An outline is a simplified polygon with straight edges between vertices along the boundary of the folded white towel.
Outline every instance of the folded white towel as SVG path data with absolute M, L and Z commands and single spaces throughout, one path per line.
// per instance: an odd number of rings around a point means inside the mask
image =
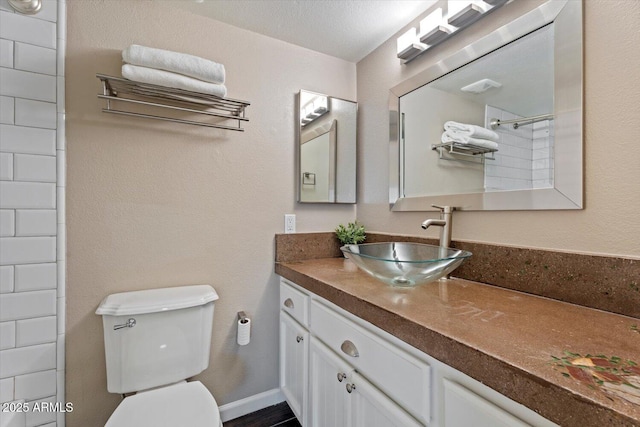
M 164 70 L 181 74 L 211 83 L 224 84 L 225 80 L 225 70 L 224 65 L 192 55 L 137 45 L 131 45 L 122 51 L 122 57 L 125 62 L 134 65 Z
M 466 124 L 453 121 L 447 121 L 444 125 L 444 129 L 450 133 L 455 132 L 465 136 L 499 142 L 500 138 L 497 133 L 489 129 L 479 126 L 470 124 Z
M 122 66 L 122 75 L 127 79 L 143 83 L 147 83 L 167 87 L 175 88 L 202 93 L 222 97 L 226 97 L 226 88 L 224 85 L 211 83 L 206 82 L 179 74 L 161 70 L 127 64 Z
M 468 136 L 462 135 L 458 133 L 449 131 L 444 131 L 441 137 L 441 141 L 444 143 L 448 143 L 455 142 L 461 144 L 468 145 L 466 144 L 497 150 L 499 146 L 497 142 L 485 139 L 479 138 L 475 138 Z

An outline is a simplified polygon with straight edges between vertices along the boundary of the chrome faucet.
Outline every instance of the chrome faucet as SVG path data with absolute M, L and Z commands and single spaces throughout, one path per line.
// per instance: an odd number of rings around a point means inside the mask
M 441 212 L 441 219 L 428 219 L 424 221 L 421 225 L 422 229 L 426 229 L 431 226 L 437 226 L 442 227 L 440 234 L 440 247 L 445 248 L 449 248 L 451 241 L 452 213 L 455 209 L 455 207 L 449 206 L 442 206 L 432 205 L 432 207 L 439 209 Z

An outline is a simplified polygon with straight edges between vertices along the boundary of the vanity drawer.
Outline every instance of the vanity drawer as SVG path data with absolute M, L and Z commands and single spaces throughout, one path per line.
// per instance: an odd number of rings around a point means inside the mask
M 311 300 L 311 315 L 312 333 L 325 343 L 337 354 L 347 361 L 359 372 L 386 394 L 423 423 L 429 424 L 431 398 L 430 393 L 431 369 L 428 364 L 407 353 L 370 331 L 365 329 L 318 301 Z
M 304 326 L 308 327 L 309 323 L 309 295 L 295 288 L 293 284 L 285 279 L 281 279 L 280 286 L 280 309 L 287 313 Z
M 531 427 L 530 425 L 517 418 L 512 414 L 503 409 L 463 386 L 457 383 L 444 378 L 443 380 L 444 394 L 444 427 L 453 427 L 467 425 L 471 425 L 479 427 Z M 518 405 L 514 401 L 513 405 Z

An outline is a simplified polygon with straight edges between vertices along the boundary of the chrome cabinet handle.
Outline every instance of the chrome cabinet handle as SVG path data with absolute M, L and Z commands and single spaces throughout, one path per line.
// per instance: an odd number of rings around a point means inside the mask
M 352 357 L 359 357 L 359 353 L 356 347 L 351 341 L 347 340 L 343 342 L 341 346 L 341 350 L 346 354 Z
M 288 308 L 292 309 L 294 308 L 294 304 L 291 298 L 287 298 L 284 302 L 284 306 Z
M 338 382 L 341 382 L 346 378 L 346 374 L 344 373 L 339 372 L 337 375 Z
M 305 339 L 303 337 L 298 335 L 296 338 L 296 341 L 299 343 Z
M 133 318 L 129 318 L 127 322 L 123 324 L 118 325 L 114 325 L 112 329 L 117 330 L 125 328 L 131 328 L 135 326 L 136 324 L 136 320 Z
M 356 388 L 356 386 L 355 384 L 347 383 L 346 385 L 346 389 L 348 393 L 352 393 Z

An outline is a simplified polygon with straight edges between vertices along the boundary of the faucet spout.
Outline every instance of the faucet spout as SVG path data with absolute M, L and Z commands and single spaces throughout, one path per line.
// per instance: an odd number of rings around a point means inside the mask
M 446 221 L 437 219 L 426 219 L 421 225 L 422 228 L 426 230 L 429 227 L 433 225 L 436 226 L 440 226 L 444 227 L 446 225 Z
M 442 227 L 440 235 L 440 247 L 444 248 L 448 248 L 450 246 L 451 238 L 452 213 L 455 208 L 451 206 L 438 206 L 432 205 L 433 207 L 438 208 L 441 212 L 440 219 L 428 219 L 422 222 L 421 226 L 424 230 L 432 226 L 437 226 Z

